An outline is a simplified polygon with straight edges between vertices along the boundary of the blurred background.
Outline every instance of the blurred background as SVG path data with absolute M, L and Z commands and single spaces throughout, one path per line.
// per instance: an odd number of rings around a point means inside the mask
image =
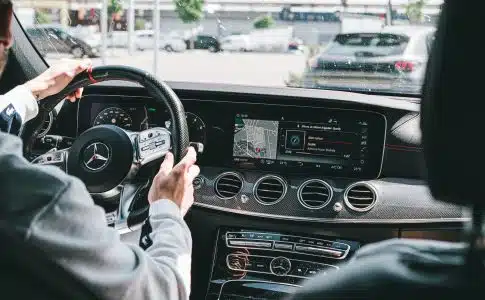
M 149 71 L 164 80 L 239 84 L 261 86 L 283 86 L 328 89 L 379 91 L 409 94 L 419 93 L 424 69 L 434 34 L 434 29 L 443 1 L 423 0 L 186 0 L 46 0 L 41 1 L 17 0 L 14 5 L 17 17 L 39 51 L 50 64 L 67 57 L 91 57 L 95 65 L 112 64 L 130 65 Z

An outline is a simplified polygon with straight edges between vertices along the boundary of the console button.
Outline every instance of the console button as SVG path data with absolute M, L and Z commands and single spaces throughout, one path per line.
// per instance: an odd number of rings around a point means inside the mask
M 229 240 L 229 245 L 234 246 L 248 247 L 261 248 L 272 248 L 272 243 L 270 242 L 255 241 L 237 240 Z
M 328 249 L 315 247 L 307 246 L 296 245 L 295 247 L 295 251 L 303 253 L 319 255 L 322 255 L 336 257 L 340 257 L 344 254 L 343 253 L 342 251 Z
M 280 239 L 282 241 L 291 242 L 291 240 L 292 242 L 291 237 L 287 236 L 281 236 Z
M 315 268 L 311 267 L 307 269 L 305 275 L 305 276 L 310 277 L 315 275 L 319 273 L 320 270 L 319 270 Z
M 289 273 L 288 275 L 293 276 L 301 277 L 305 277 L 308 267 L 305 263 L 294 263 L 292 269 Z
M 287 243 L 275 242 L 274 245 L 274 249 L 290 251 L 294 250 L 293 249 L 293 244 Z

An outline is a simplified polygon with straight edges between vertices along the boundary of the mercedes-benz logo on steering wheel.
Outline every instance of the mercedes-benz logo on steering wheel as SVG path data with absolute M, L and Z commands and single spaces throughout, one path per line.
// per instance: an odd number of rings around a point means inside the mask
M 97 171 L 101 170 L 107 166 L 111 155 L 109 147 L 103 143 L 99 142 L 95 142 L 86 147 L 83 154 L 83 160 L 84 164 L 88 169 L 93 171 Z

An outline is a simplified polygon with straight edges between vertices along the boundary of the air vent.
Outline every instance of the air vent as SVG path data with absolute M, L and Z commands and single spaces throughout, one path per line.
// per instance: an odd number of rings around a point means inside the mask
M 222 199 L 229 199 L 234 197 L 241 192 L 243 186 L 243 182 L 242 178 L 239 174 L 231 172 L 227 172 L 222 174 L 216 179 L 215 186 L 215 191 L 218 197 Z
M 374 206 L 376 202 L 377 196 L 375 189 L 369 184 L 360 182 L 361 183 L 356 183 L 349 186 L 346 190 L 344 196 L 344 200 L 346 205 L 352 210 L 359 212 L 365 212 L 370 210 Z
M 287 190 L 287 186 L 284 180 L 277 176 L 270 175 L 260 178 L 256 183 L 254 189 L 254 193 L 256 200 L 260 203 L 264 205 L 271 205 L 275 204 L 281 200 L 282 200 L 285 195 Z
M 298 191 L 298 199 L 303 206 L 309 209 L 320 209 L 324 207 L 329 203 L 332 198 L 333 194 L 332 189 L 325 181 L 314 179 L 305 182 L 301 185 Z
M 50 130 L 54 121 L 54 116 L 52 110 L 48 115 L 48 116 L 41 126 L 41 127 L 38 131 L 37 138 L 41 138 L 45 136 Z

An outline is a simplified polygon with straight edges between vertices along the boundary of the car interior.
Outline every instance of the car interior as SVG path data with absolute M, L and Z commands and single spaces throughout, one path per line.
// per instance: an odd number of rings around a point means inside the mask
M 389 239 L 420 239 L 459 242 L 465 237 L 474 244 L 481 236 L 482 209 L 480 165 L 480 146 L 470 142 L 482 135 L 481 110 L 478 106 L 482 76 L 472 76 L 483 62 L 478 58 L 480 22 L 479 12 L 470 10 L 464 1 L 448 1 L 443 7 L 421 98 L 402 96 L 291 88 L 251 87 L 235 85 L 186 82 L 162 82 L 143 71 L 122 66 L 102 66 L 81 74 L 62 92 L 40 103 L 40 112 L 37 118 L 26 124 L 22 131 L 26 158 L 35 164 L 54 165 L 83 180 L 96 203 L 105 209 L 108 225 L 117 229 L 125 242 L 138 243 L 141 226 L 148 216 L 147 192 L 161 159 L 170 149 L 178 160 L 190 144 L 197 149 L 201 174 L 194 180 L 195 202 L 186 217 L 193 241 L 191 299 L 281 299 L 298 289 L 306 279 L 322 273 L 330 276 L 351 260 L 355 252 L 365 245 Z M 48 259 L 46 254 L 10 235 L 8 225 L 1 225 L 1 254 L 3 287 L 24 298 L 51 299 L 97 299 L 85 286 Z M 20 23 L 14 19 L 13 29 L 15 41 L 8 66 L 0 82 L 0 95 L 37 75 L 49 67 L 30 41 Z M 91 169 L 82 166 L 84 150 L 95 140 L 116 148 L 112 153 L 115 164 Z M 75 103 L 61 100 L 78 87 L 85 87 L 83 98 Z M 108 124 L 116 118 L 118 126 Z M 471 231 L 464 230 L 471 223 Z

